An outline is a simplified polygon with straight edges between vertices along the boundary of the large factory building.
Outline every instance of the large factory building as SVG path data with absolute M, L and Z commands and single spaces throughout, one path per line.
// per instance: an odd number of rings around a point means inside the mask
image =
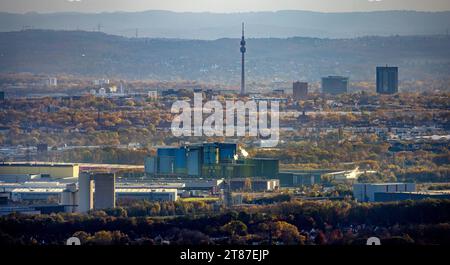
M 355 199 L 360 202 L 375 202 L 377 193 L 387 193 L 410 192 L 416 192 L 416 185 L 413 183 L 359 183 L 353 185 L 353 194 Z
M 147 157 L 145 161 L 145 171 L 147 175 L 154 176 L 191 177 L 220 178 L 228 177 L 235 178 L 257 177 L 262 178 L 277 178 L 279 169 L 279 160 L 275 159 L 259 158 L 247 158 L 246 156 L 238 154 L 238 146 L 234 143 L 219 143 L 208 143 L 192 145 L 186 145 L 178 147 L 161 147 L 157 149 L 157 156 Z
M 0 164 L 0 175 L 40 175 L 45 176 L 51 178 L 77 178 L 79 173 L 79 168 L 78 164 L 60 163 L 22 163 L 18 162 L 10 163 L 5 162 Z

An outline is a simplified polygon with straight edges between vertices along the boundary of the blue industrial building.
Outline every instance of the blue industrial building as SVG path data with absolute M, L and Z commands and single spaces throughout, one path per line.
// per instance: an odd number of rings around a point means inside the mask
M 237 151 L 237 145 L 233 143 L 218 143 L 219 155 L 219 159 L 221 163 L 231 162 L 233 161 Z
M 189 177 L 249 177 L 278 178 L 279 162 L 277 159 L 238 157 L 238 147 L 236 143 L 225 143 L 213 142 L 211 143 L 185 145 L 178 147 L 161 147 L 157 149 L 156 156 L 146 158 L 145 163 L 145 172 L 149 175 Z

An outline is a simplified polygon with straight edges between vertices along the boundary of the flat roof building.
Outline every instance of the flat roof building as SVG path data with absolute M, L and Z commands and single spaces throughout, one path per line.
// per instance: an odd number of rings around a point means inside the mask
M 285 187 L 310 186 L 315 184 L 319 184 L 323 181 L 321 179 L 322 173 L 308 172 L 301 173 L 291 172 L 280 172 L 278 176 L 278 177 L 280 181 L 280 186 Z
M 377 93 L 382 94 L 393 94 L 398 93 L 398 67 L 390 67 L 387 66 L 383 67 L 377 67 L 376 70 L 376 87 Z
M 308 94 L 308 83 L 306 82 L 300 82 L 298 81 L 293 83 L 293 96 L 294 100 L 306 99 Z
M 264 179 L 244 178 L 241 178 L 237 179 L 231 179 L 230 182 L 230 187 L 232 191 L 251 191 L 255 192 L 274 191 L 279 189 L 280 185 L 280 181 L 277 179 Z
M 386 193 L 409 192 L 416 192 L 416 185 L 413 183 L 359 183 L 353 185 L 353 194 L 355 199 L 360 202 L 375 202 L 376 200 L 375 198 L 377 193 Z
M 9 183 L 22 183 L 28 181 L 36 180 L 41 178 L 41 175 L 33 174 L 0 174 L 0 182 Z
M 349 79 L 348 77 L 338 76 L 330 76 L 326 77 L 322 77 L 322 93 L 335 95 L 344 94 L 348 92 Z
M 0 174 L 7 175 L 17 174 L 18 175 L 36 175 L 40 174 L 42 177 L 46 176 L 52 178 L 77 178 L 79 174 L 79 168 L 78 164 L 60 163 L 38 163 L 40 162 L 32 163 L 23 163 L 19 162 L 9 163 L 5 162 L 0 164 Z
M 61 195 L 64 189 L 60 188 L 16 188 L 11 191 L 11 198 L 13 201 L 36 200 L 48 200 L 52 198 L 59 202 L 61 197 Z
M 117 188 L 115 192 L 116 194 L 116 198 L 119 199 L 145 200 L 154 201 L 177 201 L 177 189 L 149 189 L 145 188 L 137 189 L 121 188 Z

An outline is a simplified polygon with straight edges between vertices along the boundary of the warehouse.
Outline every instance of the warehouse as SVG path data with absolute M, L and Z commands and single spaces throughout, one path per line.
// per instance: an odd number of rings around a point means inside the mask
M 320 184 L 323 182 L 322 181 L 321 177 L 323 173 L 322 172 L 312 171 L 307 171 L 303 172 L 280 172 L 278 176 L 278 177 L 280 181 L 280 185 L 283 187 L 291 187 L 304 186 L 308 186 L 316 184 Z
M 62 188 L 16 188 L 11 191 L 11 197 L 12 201 L 16 201 L 37 200 L 44 201 L 55 200 L 53 201 L 58 202 L 60 201 L 63 190 Z
M 41 178 L 41 175 L 33 174 L 1 174 L 0 177 L 0 182 L 9 183 L 22 183 L 28 181 L 36 180 Z
M 19 162 L 9 163 L 3 162 L 5 163 L 0 163 L 0 175 L 15 175 L 13 174 L 22 175 L 41 175 L 42 177 L 55 178 L 77 178 L 79 173 L 79 164 L 61 163 L 41 163 L 37 162 L 33 163 L 23 163 Z
M 277 179 L 263 179 L 245 178 L 241 178 L 239 179 L 231 179 L 230 182 L 230 187 L 232 191 L 250 191 L 257 192 L 274 191 L 279 189 L 279 180 Z
M 360 202 L 374 202 L 376 201 L 375 197 L 377 193 L 388 193 L 409 192 L 416 192 L 416 185 L 413 183 L 371 183 L 363 184 L 365 183 L 353 184 L 353 195 L 356 200 Z
M 0 191 L 6 192 L 10 192 L 15 189 L 20 188 L 34 189 L 39 188 L 65 188 L 67 184 L 63 184 L 59 182 L 53 181 L 29 181 L 31 182 L 15 183 L 4 183 L 0 182 Z
M 158 201 L 177 201 L 177 189 L 148 189 L 144 188 L 138 189 L 120 188 L 116 188 L 116 198 L 119 199 L 141 200 Z

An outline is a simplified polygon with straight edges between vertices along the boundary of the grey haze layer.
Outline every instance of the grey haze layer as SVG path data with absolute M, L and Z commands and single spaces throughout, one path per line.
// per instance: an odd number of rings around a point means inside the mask
M 302 36 L 326 38 L 351 38 L 359 36 L 378 35 L 408 35 L 445 34 L 450 28 L 450 11 L 440 12 L 390 11 L 343 13 L 326 13 L 302 11 L 255 12 L 222 14 L 216 13 L 179 13 L 167 11 L 147 11 L 143 12 L 87 13 L 56 13 L 48 14 L 30 13 L 22 14 L 0 13 L 0 32 L 20 30 L 24 28 L 61 30 L 85 30 L 89 31 L 98 30 L 110 34 L 132 37 L 136 36 L 143 37 L 197 39 L 211 39 L 239 37 L 241 22 L 246 22 L 247 37 L 274 37 L 281 38 L 297 36 Z
M 257 11 L 298 10 L 306 10 L 322 12 L 347 12 L 370 11 L 393 10 L 439 11 L 450 10 L 450 2 L 446 0 L 334 0 L 223 0 L 118 0 L 0 0 L 0 10 L 7 12 L 19 13 L 34 12 L 48 13 L 61 12 L 112 12 L 117 11 L 132 12 L 150 10 L 166 10 L 182 12 L 208 12 L 223 13 Z

